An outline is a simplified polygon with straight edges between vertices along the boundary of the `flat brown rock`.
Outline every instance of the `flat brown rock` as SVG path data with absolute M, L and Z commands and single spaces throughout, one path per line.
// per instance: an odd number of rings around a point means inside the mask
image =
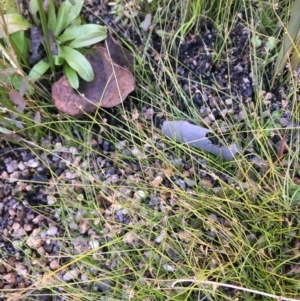
M 87 82 L 80 79 L 80 85 L 78 91 L 73 89 L 65 76 L 61 77 L 58 81 L 53 84 L 52 89 L 52 96 L 56 107 L 61 112 L 75 116 L 80 116 L 85 113 L 89 114 L 95 111 L 98 106 L 107 108 L 116 106 L 122 102 L 134 89 L 135 80 L 130 70 L 132 67 L 132 57 L 128 51 L 123 49 L 121 54 L 119 49 L 122 49 L 117 43 L 112 40 L 107 43 L 108 50 L 103 47 L 95 47 L 96 53 L 92 54 L 86 55 L 87 60 L 89 61 L 94 71 L 95 76 L 93 82 Z

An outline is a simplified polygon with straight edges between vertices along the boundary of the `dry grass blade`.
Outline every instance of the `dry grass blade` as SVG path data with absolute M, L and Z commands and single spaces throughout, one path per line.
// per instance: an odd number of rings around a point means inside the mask
M 263 296 L 268 297 L 279 300 L 292 301 L 296 301 L 299 299 L 287 298 L 282 296 L 278 296 L 273 294 L 270 294 L 256 290 L 253 290 L 251 289 L 238 286 L 224 283 L 220 283 L 212 281 L 201 281 L 190 279 L 180 279 L 173 282 L 171 286 L 172 288 L 176 286 L 176 284 L 183 282 L 193 282 L 199 284 L 205 285 L 220 286 L 226 287 L 248 292 L 259 295 Z

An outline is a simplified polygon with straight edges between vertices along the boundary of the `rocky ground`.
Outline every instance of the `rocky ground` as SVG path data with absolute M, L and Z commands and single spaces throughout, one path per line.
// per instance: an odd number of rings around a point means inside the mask
M 0 282 L 0 300 L 7 300 L 6 294 L 16 289 L 32 288 L 33 294 L 42 294 L 35 300 L 65 300 L 59 296 L 60 288 L 57 288 L 57 297 L 46 290 L 40 291 L 34 285 L 34 279 L 39 279 L 39 267 L 49 267 L 53 272 L 71 259 L 62 256 L 67 249 L 72 254 L 78 254 L 96 248 L 109 239 L 112 227 L 121 234 L 120 226 L 139 221 L 138 217 L 129 216 L 124 208 L 119 208 L 110 198 L 104 198 L 99 192 L 94 195 L 101 212 L 101 216 L 95 212 L 94 223 L 104 216 L 102 238 L 91 226 L 91 217 L 87 217 L 82 205 L 87 194 L 82 184 L 82 173 L 86 171 L 94 178 L 90 181 L 99 181 L 105 185 L 112 185 L 124 195 L 128 195 L 137 200 L 144 199 L 144 190 L 134 191 L 128 190 L 126 184 L 133 180 L 142 180 L 145 166 L 139 162 L 134 149 L 125 150 L 126 141 L 117 141 L 115 145 L 104 139 L 92 139 L 90 143 L 94 151 L 90 158 L 82 157 L 80 148 L 64 145 L 59 136 L 52 135 L 40 143 L 48 151 L 44 152 L 32 146 L 26 148 L 6 142 L 2 139 L 0 151 L 0 242 L 1 253 L 0 272 L 3 276 Z M 193 108 L 189 107 L 172 83 L 172 79 L 165 77 L 175 106 L 187 114 L 196 109 L 203 118 L 204 123 L 217 129 L 226 135 L 226 126 L 245 120 L 245 112 L 242 108 L 241 103 L 250 110 L 254 108 L 257 98 L 254 92 L 256 84 L 249 60 L 251 44 L 249 37 L 249 30 L 237 22 L 218 61 L 214 61 L 215 54 L 213 49 L 216 43 L 223 43 L 216 30 L 209 22 L 201 22 L 196 34 L 192 33 L 179 45 L 178 60 L 171 62 L 183 91 L 193 99 Z M 172 188 L 174 184 L 184 190 L 193 190 L 196 184 L 214 189 L 218 192 L 218 181 L 207 168 L 207 163 L 204 159 L 185 156 L 179 158 L 170 153 L 170 160 L 185 171 L 186 179 L 173 177 L 173 183 L 164 179 L 164 186 Z M 279 87 L 271 89 L 266 83 L 263 97 L 264 101 L 263 113 L 268 119 L 274 113 L 284 109 L 284 113 L 277 119 L 283 128 L 291 125 L 291 113 L 283 98 Z M 130 35 L 137 45 L 142 42 L 133 35 L 131 26 L 121 30 L 120 23 L 115 23 L 112 15 L 107 14 L 109 9 L 105 3 L 95 1 L 88 6 L 93 12 L 103 17 L 103 21 L 125 37 Z M 57 274 L 63 282 L 70 283 L 75 277 L 85 281 L 87 276 L 75 265 L 71 265 L 69 271 L 63 270 Z M 102 281 L 90 283 L 84 289 L 98 291 L 104 295 L 111 290 L 114 284 L 109 278 Z M 121 170 L 113 158 L 116 150 L 127 151 L 132 160 Z M 156 195 L 150 195 L 145 202 L 148 207 L 160 209 L 164 206 L 173 207 L 172 199 L 166 198 L 167 204 L 161 204 Z M 70 202 L 70 209 L 66 217 L 57 205 L 62 189 Z M 155 125 L 160 126 L 165 118 L 158 110 L 149 106 L 139 108 L 153 115 Z M 272 135 L 271 141 L 276 155 L 283 134 L 278 131 Z M 156 52 L 161 54 L 161 38 L 155 35 L 153 42 L 155 52 L 149 54 L 155 59 Z M 114 268 L 116 258 L 110 258 L 107 265 L 103 260 L 103 272 Z M 102 22 L 86 10 L 82 12 L 88 22 Z M 64 241 L 66 224 L 74 239 L 70 241 Z M 222 180 L 233 185 L 229 175 L 221 174 Z M 163 166 L 154 156 L 153 163 L 157 170 Z M 248 152 L 256 161 L 255 146 Z M 163 66 L 155 63 L 155 72 L 160 73 Z M 153 178 L 159 180 L 160 174 L 153 170 Z M 200 183 L 195 183 L 194 174 L 199 174 Z M 254 239 L 258 233 L 249 233 L 249 239 Z M 219 220 L 225 227 L 230 221 Z M 175 258 L 176 254 L 169 250 L 169 256 Z M 74 206 L 71 200 L 75 200 L 80 206 Z M 165 265 L 166 270 L 172 270 L 172 266 Z M 257 164 L 259 168 L 263 161 L 262 157 Z M 106 116 L 112 122 L 118 122 L 109 116 Z M 295 177 L 295 183 L 300 182 L 299 178 Z M 24 258 L 31 258 L 31 262 L 27 262 Z M 216 215 L 211 219 L 219 219 Z M 161 142 L 157 141 L 158 148 Z

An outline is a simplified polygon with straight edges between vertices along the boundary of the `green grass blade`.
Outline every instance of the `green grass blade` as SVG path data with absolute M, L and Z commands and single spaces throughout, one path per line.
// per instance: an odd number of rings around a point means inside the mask
M 296 0 L 294 4 L 292 13 L 289 24 L 287 28 L 287 31 L 284 36 L 283 44 L 276 62 L 275 71 L 276 74 L 282 73 L 284 68 L 286 65 L 291 54 L 295 49 L 295 45 L 297 36 L 299 36 L 300 28 L 300 19 L 299 15 L 300 9 L 300 0 Z M 300 59 L 298 54 L 298 65 Z M 296 64 L 296 61 L 293 63 Z
M 47 57 L 50 65 L 51 71 L 55 79 L 55 68 L 54 64 L 53 55 L 51 48 L 50 41 L 49 31 L 48 27 L 45 13 L 42 0 L 37 0 L 39 10 L 41 21 L 42 28 L 44 36 L 45 36 L 46 48 Z

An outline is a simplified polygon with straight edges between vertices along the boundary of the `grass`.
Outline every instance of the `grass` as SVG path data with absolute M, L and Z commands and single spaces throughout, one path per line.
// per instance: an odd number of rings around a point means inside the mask
M 35 95 L 35 105 L 45 112 L 39 124 L 30 123 L 27 116 L 33 116 L 37 107 L 31 106 L 26 116 L 20 116 L 24 122 L 24 130 L 12 128 L 22 135 L 18 143 L 32 151 L 49 168 L 51 176 L 46 192 L 53 199 L 53 205 L 29 207 L 48 218 L 49 223 L 58 227 L 60 235 L 49 238 L 58 245 L 55 255 L 51 256 L 31 250 L 26 244 L 27 236 L 18 245 L 24 252 L 23 261 L 27 263 L 30 273 L 23 277 L 33 285 L 22 289 L 1 290 L 8 300 L 35 300 L 46 294 L 60 295 L 64 300 L 236 300 L 299 300 L 299 204 L 299 187 L 292 180 L 299 172 L 299 141 L 297 125 L 282 129 L 276 120 L 267 122 L 261 116 L 265 109 L 263 91 L 269 91 L 264 79 L 269 67 L 264 63 L 270 55 L 253 46 L 250 57 L 257 98 L 251 109 L 243 104 L 245 119 L 242 124 L 233 124 L 229 118 L 227 133 L 219 137 L 225 144 L 228 138 L 248 148 L 253 148 L 263 165 L 259 172 L 247 155 L 237 157 L 231 162 L 226 162 L 183 144 L 177 144 L 163 136 L 160 129 L 144 117 L 142 107 L 151 107 L 166 119 L 174 120 L 188 119 L 202 126 L 205 122 L 195 108 L 188 92 L 183 91 L 178 81 L 178 45 L 203 17 L 213 21 L 220 37 L 215 50 L 215 61 L 222 59 L 221 51 L 226 49 L 230 31 L 238 20 L 255 36 L 279 36 L 280 29 L 272 9 L 273 1 L 257 2 L 256 7 L 246 0 L 234 2 L 202 1 L 177 2 L 161 1 L 153 12 L 153 27 L 165 31 L 161 53 L 156 53 L 151 36 L 140 31 L 135 19 L 130 21 L 144 42 L 144 47 L 136 49 L 129 36 L 125 42 L 136 55 L 135 77 L 137 91 L 125 103 L 111 110 L 100 110 L 94 115 L 80 120 L 67 116 L 53 114 L 45 104 L 51 102 L 48 96 Z M 292 142 L 288 147 L 288 153 L 279 161 L 270 147 L 270 134 L 282 135 L 286 130 Z M 290 78 L 286 98 L 295 123 L 299 123 L 299 100 L 297 79 Z M 65 161 L 75 179 L 67 180 L 64 175 L 57 176 L 48 161 L 54 155 Z M 108 140 L 116 146 L 115 152 L 102 152 L 92 147 L 96 139 Z M 8 91 L 12 86 L 1 88 L 1 108 L 7 108 L 9 101 Z M 44 143 L 44 137 L 54 137 L 61 136 L 63 149 L 58 145 Z M 216 186 L 200 177 L 203 172 L 219 182 Z M 118 180 L 106 174 L 110 168 L 120 171 Z M 51 270 L 46 263 L 58 260 L 58 269 Z M 182 100 L 190 108 L 184 113 L 178 105 Z M 75 276 L 71 281 L 64 281 L 65 271 Z M 117 215 L 126 216 L 127 223 L 118 222 Z M 107 284 L 112 288 L 104 293 L 98 291 Z M 186 177 L 192 181 L 185 189 L 182 185 Z M 284 12 L 277 11 L 283 21 L 287 18 Z M 136 171 L 132 172 L 131 162 L 135 164 Z M 111 206 L 105 209 L 104 202 L 109 202 Z M 41 226 L 40 231 L 47 231 L 47 226 Z M 9 255 L 0 251 L 4 260 Z M 239 19 L 236 12 L 245 14 Z M 168 82 L 174 83 L 171 92 Z M 190 167 L 184 168 L 180 160 Z M 78 228 L 70 226 L 74 221 Z M 3 57 L 2 63 L 9 64 Z M 79 152 L 74 154 L 74 146 Z M 20 194 L 19 201 L 24 202 Z

